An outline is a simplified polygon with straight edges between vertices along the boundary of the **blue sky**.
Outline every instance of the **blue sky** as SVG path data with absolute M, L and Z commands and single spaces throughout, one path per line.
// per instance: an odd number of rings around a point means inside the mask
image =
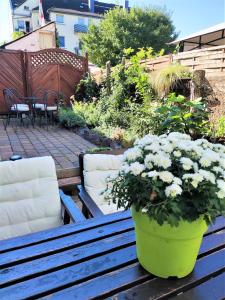
M 176 28 L 179 33 L 180 31 L 180 37 L 220 23 L 225 22 L 225 0 L 129 0 L 131 6 L 142 6 L 140 7 L 148 6 L 157 6 L 166 7 L 168 11 L 172 14 L 172 19 Z M 111 2 L 123 4 L 124 2 L 123 0 L 115 1 L 109 0 L 105 0 L 105 2 Z
M 180 37 L 217 24 L 225 21 L 225 0 L 130 0 L 130 6 L 139 6 L 143 7 L 148 6 L 155 6 L 166 7 L 169 12 L 171 13 L 173 22 L 176 27 L 176 31 L 180 33 Z M 8 0 L 0 0 L 0 14 L 1 24 L 7 23 L 9 19 L 8 14 Z M 0 27 L 0 41 L 7 39 L 8 33 L 3 27 Z M 117 3 L 123 4 L 125 0 L 101 0 L 106 2 Z

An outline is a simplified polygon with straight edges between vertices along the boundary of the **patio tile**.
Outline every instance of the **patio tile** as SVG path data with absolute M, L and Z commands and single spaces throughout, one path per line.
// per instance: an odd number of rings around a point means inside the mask
M 0 156 L 2 160 L 8 160 L 12 154 L 18 154 L 25 158 L 27 157 L 48 156 L 52 156 L 55 161 L 57 170 L 79 167 L 78 159 L 78 155 L 89 148 L 97 146 L 85 140 L 71 131 L 70 131 L 56 127 L 49 128 L 48 132 L 45 128 L 36 126 L 35 128 L 29 127 L 17 127 L 8 126 L 6 131 L 0 119 Z

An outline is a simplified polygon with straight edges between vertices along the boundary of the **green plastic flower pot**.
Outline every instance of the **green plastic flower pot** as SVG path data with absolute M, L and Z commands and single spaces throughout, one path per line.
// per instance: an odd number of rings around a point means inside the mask
M 171 227 L 168 223 L 164 223 L 161 227 L 156 221 L 150 219 L 147 214 L 138 212 L 132 207 L 132 214 L 135 225 L 137 256 L 140 263 L 147 271 L 161 278 L 176 277 L 181 278 L 186 276 L 193 271 L 202 240 L 203 235 L 207 228 L 206 222 L 201 218 L 191 223 L 185 221 L 181 221 L 178 227 Z

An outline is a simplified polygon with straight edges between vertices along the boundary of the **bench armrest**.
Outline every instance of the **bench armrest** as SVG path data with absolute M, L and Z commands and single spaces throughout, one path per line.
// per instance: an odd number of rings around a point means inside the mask
M 102 211 L 101 210 L 90 196 L 86 191 L 83 185 L 77 185 L 78 192 L 78 196 L 84 206 L 86 210 L 83 210 L 84 213 L 85 211 L 85 215 L 90 213 L 91 217 L 99 217 L 104 215 Z
M 64 222 L 66 224 L 68 224 L 70 220 L 77 223 L 77 222 L 81 222 L 87 219 L 85 217 L 82 213 L 79 208 L 75 203 L 71 197 L 65 194 L 64 193 L 62 190 L 59 190 L 61 201 L 65 209 Z

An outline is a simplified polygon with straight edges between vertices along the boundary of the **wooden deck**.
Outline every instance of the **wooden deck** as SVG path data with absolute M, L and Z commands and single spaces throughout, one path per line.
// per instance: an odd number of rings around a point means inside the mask
M 0 156 L 1 160 L 8 160 L 12 154 L 18 154 L 25 158 L 44 156 L 52 156 L 55 161 L 58 177 L 59 178 L 64 178 L 76 176 L 78 175 L 78 169 L 79 165 L 78 160 L 78 155 L 90 148 L 95 147 L 95 145 L 85 140 L 71 131 L 57 127 L 51 127 L 47 132 L 47 129 L 42 127 L 37 127 L 33 128 L 32 126 L 26 127 L 22 127 L 8 126 L 5 131 L 2 120 L 0 120 Z

